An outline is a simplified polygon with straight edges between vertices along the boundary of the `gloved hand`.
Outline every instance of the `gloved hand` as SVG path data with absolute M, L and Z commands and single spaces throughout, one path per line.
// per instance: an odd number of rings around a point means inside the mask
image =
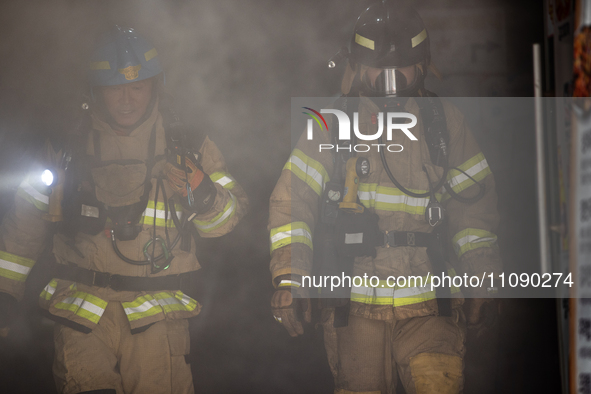
M 0 335 L 9 333 L 8 332 L 8 326 L 13 322 L 16 317 L 17 313 L 17 300 L 12 296 L 6 293 L 0 292 Z
M 497 300 L 493 298 L 469 298 L 465 300 L 464 309 L 468 329 L 474 329 L 477 333 L 477 337 L 481 336 L 484 332 L 492 327 L 497 321 L 499 313 L 499 306 Z
M 164 173 L 167 178 L 168 184 L 175 193 L 181 196 L 181 205 L 188 210 L 199 214 L 207 212 L 213 205 L 215 200 L 216 192 L 215 186 L 208 175 L 198 168 L 192 160 L 185 160 L 186 166 L 186 172 L 176 166 L 168 162 L 165 164 Z M 192 193 L 189 197 L 188 190 L 188 185 Z
M 284 325 L 289 334 L 293 337 L 304 334 L 302 323 L 302 318 L 306 323 L 311 323 L 311 302 L 309 298 L 297 298 L 292 296 L 291 287 L 277 289 L 273 295 L 271 301 L 271 308 L 276 321 Z M 301 290 L 296 290 L 305 297 L 307 294 Z

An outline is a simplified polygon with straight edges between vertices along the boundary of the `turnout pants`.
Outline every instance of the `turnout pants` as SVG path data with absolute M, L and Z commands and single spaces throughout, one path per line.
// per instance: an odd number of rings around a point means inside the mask
M 453 310 L 451 317 L 430 316 L 411 318 L 393 322 L 366 319 L 362 317 L 350 315 L 348 327 L 333 328 L 334 310 L 325 310 L 323 314 L 323 324 L 327 356 L 335 381 L 335 394 L 364 393 L 372 394 L 395 393 L 398 374 L 408 394 L 442 394 L 461 392 L 463 385 L 463 357 L 465 352 L 464 345 L 466 328 L 463 313 L 459 310 Z
M 165 320 L 157 322 L 144 331 L 132 335 L 126 315 L 119 302 L 110 302 L 107 307 L 96 328 L 90 333 L 86 334 L 59 324 L 56 325 L 54 338 L 55 346 L 55 357 L 53 370 L 58 392 L 68 394 L 107 390 L 116 394 L 147 393 L 162 393 L 181 394 L 194 393 L 191 370 L 184 357 L 189 353 L 188 320 Z

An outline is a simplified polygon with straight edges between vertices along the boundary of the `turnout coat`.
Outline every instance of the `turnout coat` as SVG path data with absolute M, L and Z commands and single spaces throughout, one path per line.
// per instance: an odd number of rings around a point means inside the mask
M 157 178 L 163 177 L 164 157 L 166 143 L 161 114 L 156 103 L 149 117 L 128 135 L 119 135 L 98 116 L 92 115 L 92 129 L 87 140 L 86 154 L 93 156 L 97 151 L 93 145 L 97 139 L 100 144 L 101 159 L 106 166 L 91 170 L 98 200 L 109 206 L 120 206 L 137 202 L 143 192 L 150 135 L 155 128 L 156 137 L 155 154 L 158 159 L 153 167 L 149 178 L 152 185 L 147 206 L 140 219 L 142 230 L 134 240 L 116 242 L 123 255 L 134 260 L 145 260 L 144 248 L 154 235 L 172 239 L 178 234 L 169 212 L 165 212 L 162 187 L 156 202 Z M 164 319 L 187 318 L 199 314 L 200 304 L 180 290 L 152 291 L 118 291 L 108 287 L 90 286 L 65 279 L 53 278 L 40 295 L 41 306 L 59 320 L 66 319 L 91 331 L 98 323 L 109 302 L 121 302 L 133 330 Z M 51 224 L 42 217 L 47 212 L 50 191 L 40 185 L 35 174 L 31 174 L 21 184 L 15 196 L 15 203 L 0 225 L 0 291 L 9 293 L 19 299 L 23 297 L 25 280 L 42 251 Z M 106 229 L 95 236 L 78 232 L 73 239 L 57 232 L 53 237 L 53 253 L 58 264 L 68 265 L 102 273 L 144 278 L 175 275 L 198 270 L 200 266 L 195 253 L 195 244 L 192 239 L 190 251 L 181 251 L 178 244 L 172 251 L 174 257 L 169 268 L 152 275 L 150 265 L 131 265 L 120 259 L 113 249 L 108 231 L 110 225 L 107 220 Z M 217 237 L 230 232 L 247 211 L 247 198 L 242 188 L 228 172 L 222 155 L 214 143 L 206 137 L 199 150 L 202 156 L 201 165 L 214 182 L 217 193 L 213 207 L 207 212 L 196 216 L 189 224 L 195 226 L 202 237 Z M 54 152 L 49 145 L 45 165 L 55 165 L 62 152 Z M 125 165 L 112 162 L 128 159 L 141 164 Z M 163 184 L 168 198 L 174 195 L 165 180 Z M 177 197 L 177 211 L 180 216 L 182 208 Z M 98 134 L 98 139 L 92 138 L 93 133 Z
M 485 186 L 484 197 L 472 204 L 463 203 L 453 199 L 444 188 L 434 192 L 447 211 L 447 245 L 451 251 L 446 274 L 487 276 L 488 280 L 479 288 L 464 288 L 466 294 L 474 297 L 486 296 L 490 281 L 489 275 L 497 276 L 501 269 L 496 232 L 498 223 L 497 204 L 494 179 L 486 160 L 469 129 L 460 111 L 450 102 L 442 100 L 449 134 L 449 170 L 446 181 L 455 192 L 465 197 L 474 196 L 479 192 L 479 187 L 463 173 L 452 168 L 457 167 Z M 319 149 L 319 144 L 331 144 L 331 138 L 328 131 L 315 128 L 313 140 L 308 140 L 304 132 L 286 164 L 270 199 L 270 211 L 269 224 L 271 252 L 270 268 L 275 285 L 275 278 L 285 274 L 308 275 L 313 274 L 313 233 L 319 217 L 319 200 L 325 185 L 333 173 L 333 151 Z M 376 276 L 381 280 L 377 287 L 365 286 L 353 287 L 351 294 L 351 313 L 371 319 L 390 320 L 438 314 L 437 300 L 430 286 L 428 275 L 442 275 L 435 272 L 424 247 L 384 247 L 377 247 L 375 258 L 369 257 L 356 258 L 353 275 Z M 358 196 L 363 206 L 379 216 L 380 231 L 432 232 L 433 228 L 425 221 L 425 211 L 430 197 L 418 198 L 406 195 L 392 183 L 385 170 L 375 146 L 368 152 L 355 154 L 369 159 L 371 169 L 369 176 L 360 180 Z M 422 166 L 427 169 L 433 186 L 443 176 L 444 170 L 431 162 L 417 100 L 409 98 L 403 111 L 414 114 L 419 122 L 410 130 L 419 140 L 411 141 L 401 130 L 394 130 L 391 141 L 383 141 L 387 144 L 399 144 L 403 146 L 401 153 L 385 152 L 385 157 L 393 175 L 401 185 L 415 193 L 429 192 L 429 182 Z M 377 132 L 376 115 L 380 110 L 370 99 L 362 97 L 359 107 L 359 130 L 362 134 L 373 135 Z M 412 277 L 424 277 L 423 286 L 407 282 L 391 287 L 386 284 L 388 277 Z M 452 287 L 452 307 L 458 307 L 463 301 L 461 289 Z

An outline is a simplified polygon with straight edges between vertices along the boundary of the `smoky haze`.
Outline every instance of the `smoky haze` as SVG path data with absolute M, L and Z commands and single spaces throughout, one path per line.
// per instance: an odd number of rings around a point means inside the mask
M 98 38 L 114 24 L 131 27 L 155 45 L 165 71 L 166 87 L 173 95 L 185 123 L 210 136 L 221 149 L 231 173 L 244 188 L 250 198 L 251 212 L 233 232 L 219 239 L 202 241 L 199 256 L 206 273 L 204 310 L 192 323 L 192 361 L 196 391 L 218 393 L 332 392 L 333 384 L 322 346 L 322 333 L 309 327 L 304 338 L 291 339 L 273 319 L 268 303 L 273 291 L 269 269 L 269 245 L 267 229 L 268 199 L 290 153 L 290 97 L 331 97 L 339 94 L 343 65 L 329 71 L 326 61 L 343 46 L 348 45 L 356 18 L 370 2 L 355 0 L 324 0 L 274 1 L 270 0 L 134 1 L 77 0 L 33 1 L 5 1 L 0 4 L 0 216 L 6 209 L 29 161 L 33 159 L 46 138 L 63 138 L 87 89 L 85 76 L 87 61 Z M 541 3 L 533 1 L 516 5 L 504 0 L 455 1 L 414 1 L 431 33 L 433 61 L 444 75 L 442 81 L 430 76 L 426 83 L 441 96 L 531 96 L 531 59 L 524 54 L 542 27 Z M 499 205 L 508 237 L 499 236 L 505 260 L 535 257 L 535 236 L 528 237 L 525 249 L 518 248 L 512 234 L 526 233 L 527 222 L 535 219 L 535 209 L 516 211 L 512 192 L 518 185 L 526 190 L 518 197 L 527 202 L 533 198 L 533 163 L 512 171 L 517 158 L 532 158 L 529 130 L 519 137 L 507 137 L 514 145 L 504 157 L 500 137 L 483 128 L 476 133 L 499 182 Z M 10 344 L 0 343 L 0 381 L 15 392 L 51 392 L 51 329 L 31 313 L 24 317 Z M 525 25 L 533 28 L 519 35 L 523 40 L 508 39 Z M 477 124 L 482 109 L 473 109 L 472 117 Z M 536 366 L 538 372 L 549 366 Z M 539 354 L 535 362 L 545 361 Z

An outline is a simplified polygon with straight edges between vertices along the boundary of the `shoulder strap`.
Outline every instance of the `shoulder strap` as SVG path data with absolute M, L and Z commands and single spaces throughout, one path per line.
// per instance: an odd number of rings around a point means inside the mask
M 346 164 L 347 160 L 353 156 L 353 153 L 345 149 L 338 149 L 334 154 L 334 164 L 333 173 L 331 177 L 335 182 L 339 182 L 344 184 L 344 180 L 342 171 Z M 352 107 L 347 95 L 343 95 L 334 102 L 332 106 L 334 109 L 338 109 L 346 113 L 349 119 L 353 119 L 353 114 L 354 110 Z M 339 145 L 338 134 L 338 128 L 333 127 L 331 133 L 331 140 L 335 146 Z M 352 136 L 353 140 L 341 144 L 340 146 L 343 146 L 347 144 L 354 144 L 355 136 Z
M 441 100 L 434 93 L 428 92 L 425 96 L 418 99 L 417 102 L 420 109 L 420 113 L 424 123 L 425 136 L 432 163 L 438 166 L 447 167 L 448 163 L 448 149 L 450 136 L 447 126 L 445 114 Z

